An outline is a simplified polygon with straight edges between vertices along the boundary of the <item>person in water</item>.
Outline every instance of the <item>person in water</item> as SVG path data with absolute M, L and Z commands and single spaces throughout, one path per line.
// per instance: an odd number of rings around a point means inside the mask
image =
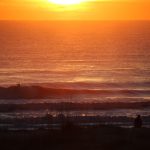
M 140 115 L 137 115 L 137 116 L 134 121 L 134 127 L 137 128 L 141 128 L 142 126 L 142 120 Z

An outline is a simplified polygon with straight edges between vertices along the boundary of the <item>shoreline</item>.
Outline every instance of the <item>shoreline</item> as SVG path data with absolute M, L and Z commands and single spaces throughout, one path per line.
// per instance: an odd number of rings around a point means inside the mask
M 63 124 L 70 123 L 73 125 L 81 127 L 95 127 L 104 125 L 105 126 L 111 126 L 127 128 L 132 128 L 134 125 L 134 118 L 122 116 L 118 117 L 114 116 L 115 117 L 101 116 L 66 116 L 63 114 L 58 114 L 57 116 L 53 117 L 52 115 L 48 114 L 43 117 L 39 117 L 21 118 L 10 118 L 0 119 L 0 130 L 12 131 L 14 130 L 18 131 L 25 130 L 29 130 L 48 129 L 61 129 L 61 127 Z M 142 115 L 143 127 L 150 128 L 150 116 L 145 117 L 143 116 Z

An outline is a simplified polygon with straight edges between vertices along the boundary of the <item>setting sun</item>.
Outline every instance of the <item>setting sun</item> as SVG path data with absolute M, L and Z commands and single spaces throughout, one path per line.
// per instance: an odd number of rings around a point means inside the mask
M 9 0 L 0 0 L 0 20 L 150 20 L 150 10 L 149 12 L 150 5 L 150 1 L 148 0 Z
M 82 0 L 49 0 L 49 2 L 50 2 L 61 5 L 67 5 L 78 4 L 84 1 Z

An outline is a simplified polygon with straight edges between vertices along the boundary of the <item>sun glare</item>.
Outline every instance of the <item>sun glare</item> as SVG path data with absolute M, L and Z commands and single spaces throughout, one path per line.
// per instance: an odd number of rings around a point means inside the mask
M 61 5 L 69 5 L 78 4 L 84 1 L 82 0 L 48 0 L 49 2 Z

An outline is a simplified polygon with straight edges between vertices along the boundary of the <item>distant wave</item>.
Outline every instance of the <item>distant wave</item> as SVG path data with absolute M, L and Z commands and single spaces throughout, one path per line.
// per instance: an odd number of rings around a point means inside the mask
M 113 88 L 118 88 L 131 89 L 135 88 L 137 89 L 150 88 L 150 83 L 149 81 L 141 82 L 136 82 L 138 81 L 134 82 L 90 82 L 86 81 L 88 82 L 62 82 L 46 83 L 31 83 L 27 84 L 26 82 L 26 85 L 31 86 L 39 86 L 43 87 L 43 86 L 51 88 L 76 88 L 83 89 L 81 88 L 90 89 L 101 89 L 110 88 L 108 89 Z
M 48 85 L 49 87 L 53 86 L 70 87 L 82 87 L 87 88 L 85 87 L 90 88 L 88 87 L 97 88 L 137 88 L 135 87 L 139 88 L 138 87 L 140 88 L 145 87 L 150 88 L 150 82 L 146 81 L 144 82 L 101 82 L 103 83 L 99 82 L 73 82 L 65 83 L 67 82 L 62 83 L 64 82 L 59 83 L 55 82 L 57 83 L 46 83 L 48 84 L 44 83 L 46 84 L 43 83 L 43 85 Z M 42 86 L 42 83 L 41 84 Z
M 72 95 L 89 94 L 89 95 L 96 94 L 100 96 L 108 96 L 106 97 L 113 96 L 117 96 L 115 97 L 122 95 L 120 96 L 138 97 L 149 97 L 150 95 L 150 90 L 146 90 L 142 89 L 143 90 L 137 89 L 129 90 L 127 89 L 103 89 L 105 90 L 99 89 L 86 89 L 64 88 L 51 88 L 39 86 L 25 86 L 15 85 L 17 86 L 4 87 L 0 87 L 0 99 L 35 99 L 50 98 L 54 98 L 58 97 L 63 98 L 70 96 L 68 95 L 74 96 Z
M 0 104 L 0 112 L 9 112 L 22 111 L 27 110 L 25 111 L 34 110 L 48 110 L 65 111 L 82 110 L 102 110 L 119 109 L 141 109 L 150 108 L 150 102 L 131 102 L 133 103 L 125 102 L 118 102 L 112 103 L 108 102 L 104 103 L 77 103 L 67 102 L 63 102 L 61 103 L 39 103 L 21 104 Z

